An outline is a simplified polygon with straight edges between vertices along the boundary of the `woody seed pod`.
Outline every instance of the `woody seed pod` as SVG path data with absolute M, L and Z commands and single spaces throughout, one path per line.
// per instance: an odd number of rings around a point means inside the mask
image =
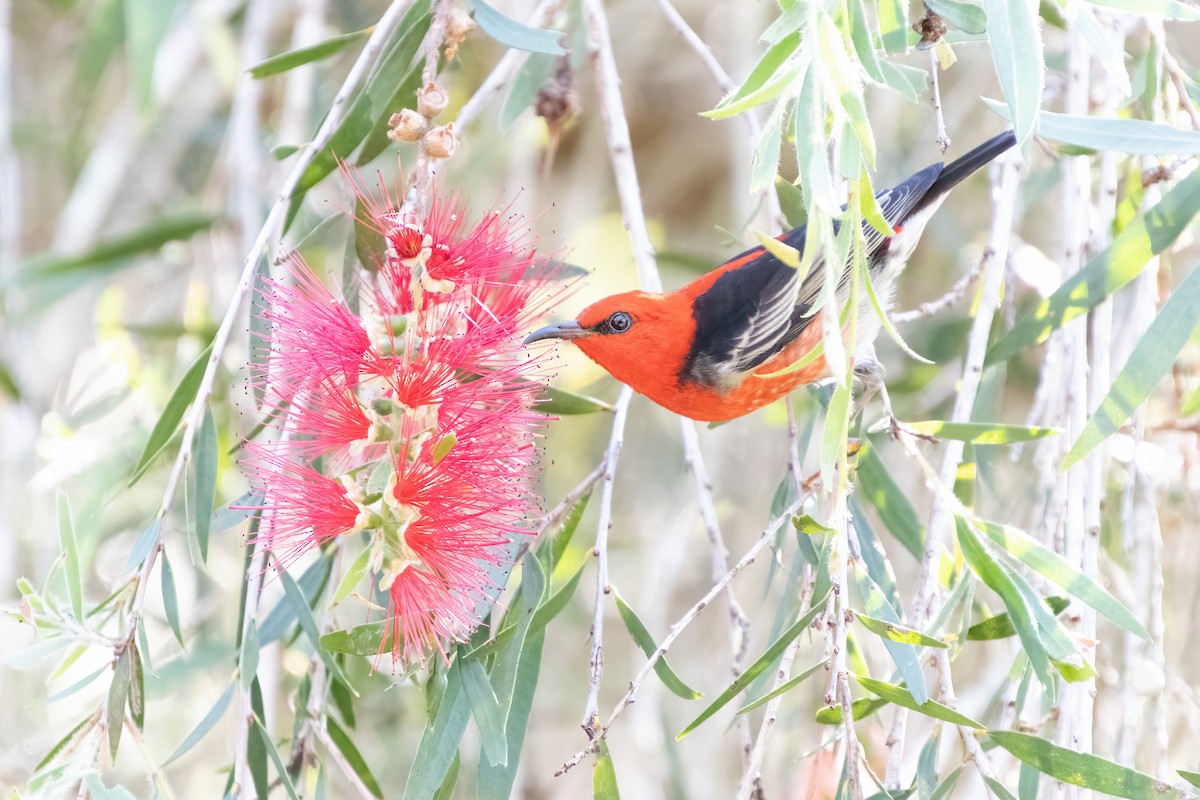
M 404 109 L 400 112 L 392 115 L 389 121 L 390 130 L 387 135 L 394 140 L 409 142 L 416 141 L 424 135 L 429 126 L 428 119 L 412 109 Z
M 417 109 L 424 118 L 432 120 L 446 110 L 449 103 L 449 97 L 446 90 L 431 82 L 417 92 Z
M 434 128 L 428 132 L 423 140 L 424 153 L 433 158 L 449 158 L 454 152 L 457 146 L 457 139 L 453 131 L 454 125 L 452 122 L 445 125 Z

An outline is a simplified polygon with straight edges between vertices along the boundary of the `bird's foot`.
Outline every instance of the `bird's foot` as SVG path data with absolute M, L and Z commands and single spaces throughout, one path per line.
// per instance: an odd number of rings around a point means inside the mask
M 890 408 L 888 408 L 888 430 L 893 439 L 899 440 L 902 434 L 936 444 L 940 442 L 938 438 L 930 434 L 918 431 L 902 423 L 894 414 L 890 413 Z

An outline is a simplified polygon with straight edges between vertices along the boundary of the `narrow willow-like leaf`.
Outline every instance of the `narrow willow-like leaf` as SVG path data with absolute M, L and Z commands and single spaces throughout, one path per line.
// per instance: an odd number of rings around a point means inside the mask
M 793 55 L 800 43 L 800 33 L 796 31 L 785 36 L 768 48 L 742 83 L 735 91 L 721 101 L 713 111 L 717 111 L 726 109 L 759 90 L 776 75 L 782 65 Z
M 987 736 L 1018 759 L 1033 766 L 1043 773 L 1065 783 L 1086 788 L 1112 796 L 1137 800 L 1152 798 L 1167 800 L 1184 800 L 1189 794 L 1151 776 L 1100 757 L 1059 746 L 1037 736 L 1009 731 L 991 731 Z
M 613 593 L 621 619 L 634 641 L 647 657 L 653 657 L 659 647 L 649 631 L 633 609 L 627 603 L 614 588 Z M 687 700 L 696 699 L 704 695 L 693 689 L 680 679 L 663 656 L 654 661 L 654 671 L 666 687 L 677 696 Z
M 331 740 L 341 753 L 356 775 L 372 795 L 377 798 L 383 798 L 383 793 L 365 760 L 350 737 L 337 723 L 333 718 L 326 715 L 326 727 Z
M 606 741 L 601 739 L 597 745 L 596 761 L 593 767 L 593 800 L 619 800 L 620 796 L 613 762 Z
M 1183 402 L 1180 411 L 1180 417 L 1187 417 L 1200 413 L 1200 386 Z
M 957 725 L 985 731 L 985 726 L 958 712 L 934 700 L 927 700 L 923 703 L 917 703 L 908 689 L 864 676 L 854 675 L 854 679 L 866 689 L 891 703 L 913 710 L 930 717 Z
M 874 447 L 868 447 L 859 457 L 855 475 L 858 488 L 856 495 L 865 498 L 875 510 L 883 524 L 915 558 L 919 559 L 923 556 L 924 538 L 924 529 L 907 497 L 892 478 L 887 466 L 883 463 Z
M 1061 469 L 1064 473 L 1116 431 L 1150 395 L 1161 380 L 1169 371 L 1200 321 L 1200 265 L 1196 265 L 1163 305 L 1138 343 L 1107 394 L 1065 457 Z
M 929 420 L 909 423 L 905 423 L 915 432 L 934 436 L 938 438 L 958 440 L 978 445 L 997 445 L 1034 440 L 1059 434 L 1063 431 L 1057 428 L 1011 425 L 996 423 L 964 422 L 950 422 L 939 420 Z
M 1038 132 L 1041 136 L 1078 147 L 1096 151 L 1114 151 L 1132 154 L 1164 156 L 1169 155 L 1191 155 L 1200 151 L 1200 132 L 1182 129 L 1149 120 L 1093 117 L 1043 111 L 1039 117 Z
M 133 675 L 132 652 L 131 647 L 126 647 L 117 659 L 106 702 L 109 752 L 114 761 L 118 752 Z
M 987 17 L 980 5 L 960 0 L 927 0 L 926 4 L 930 10 L 938 14 L 953 27 L 966 33 L 983 34 L 987 28 Z
M 861 720 L 875 713 L 889 704 L 887 700 L 877 697 L 864 697 L 852 702 L 851 710 L 854 721 Z M 837 725 L 843 722 L 843 712 L 840 705 L 820 708 L 813 717 L 818 724 L 827 725 Z
M 194 520 L 194 529 L 197 543 L 202 562 L 207 562 L 208 547 L 218 474 L 219 458 L 217 431 L 210 406 L 205 411 L 195 445 L 194 473 L 195 477 Z
M 163 764 L 164 767 L 175 761 L 186 753 L 202 740 L 222 718 L 233 696 L 235 684 L 230 683 L 222 694 L 201 720 Z
M 780 101 L 775 107 L 755 141 L 751 161 L 751 172 L 749 186 L 750 192 L 761 192 L 770 187 L 777 176 L 785 120 L 786 102 Z
M 60 488 L 56 493 L 57 516 L 60 547 L 63 553 L 65 562 L 65 578 L 73 615 L 77 621 L 83 621 L 83 596 L 81 571 L 78 544 L 68 498 L 65 491 Z
M 741 714 L 755 709 L 784 694 L 794 688 L 825 667 L 826 662 L 821 660 L 802 672 L 761 697 L 738 709 L 736 713 Z
M 470 707 L 460 674 L 459 662 L 455 660 L 448 669 L 446 686 L 434 718 L 427 723 L 416 752 L 404 789 L 403 800 L 423 800 L 435 794 L 442 783 L 458 751 L 458 747 L 470 716 Z
M 537 410 L 542 413 L 553 415 L 576 415 L 603 412 L 613 412 L 613 405 L 585 395 L 575 393 L 553 386 L 546 386 L 537 400 Z
M 175 432 L 185 412 L 195 398 L 208 363 L 212 348 L 211 343 L 191 364 L 177 385 L 152 430 L 126 486 L 133 486 L 145 472 L 153 460 L 165 447 Z
M 362 89 L 358 92 L 324 148 L 313 156 L 301 177 L 292 196 L 293 205 L 288 217 L 289 225 L 305 193 L 337 168 L 339 159 L 345 159 L 372 131 L 376 122 L 396 109 L 386 107 L 397 86 L 403 82 L 429 26 L 430 12 L 428 4 L 414 3 L 401 20 L 390 40 L 384 45 L 382 57 L 372 68 Z
M 331 605 L 337 605 L 347 598 L 353 591 L 366 574 L 369 568 L 371 551 L 365 547 L 358 557 L 349 566 L 335 590 L 331 600 Z M 321 645 L 324 646 L 324 640 Z
M 866 610 L 869 614 L 863 622 L 865 626 L 883 636 L 883 643 L 906 684 L 912 687 L 918 703 L 922 703 L 928 698 L 923 671 L 917 651 L 912 643 L 896 641 L 882 633 L 890 626 L 898 625 L 900 621 L 899 613 L 890 605 L 882 591 L 867 573 L 861 561 L 855 560 L 853 566 L 855 579 Z M 872 623 L 878 623 L 878 632 L 872 627 Z
M 8 284 L 28 285 L 48 280 L 72 276 L 83 277 L 89 273 L 102 273 L 138 255 L 156 251 L 169 242 L 186 240 L 212 227 L 216 220 L 213 215 L 201 213 L 183 213 L 157 219 L 130 233 L 100 242 L 85 252 L 75 255 L 60 255 L 40 256 L 23 262 L 8 281 L 0 281 L 0 286 Z
M 74 746 L 98 724 L 101 714 L 101 709 L 96 709 L 66 733 L 47 753 L 36 765 L 34 772 L 39 773 L 61 753 Z
M 259 79 L 288 71 L 300 66 L 327 58 L 339 52 L 348 46 L 364 39 L 373 31 L 372 27 L 361 30 L 332 37 L 308 46 L 284 52 L 268 58 L 250 67 L 247 71 L 252 78 Z
M 855 618 L 866 628 L 877 635 L 894 642 L 917 646 L 926 646 L 940 648 L 948 648 L 949 644 L 939 639 L 928 636 L 906 626 L 900 624 L 877 619 L 861 614 L 856 614 Z
M 255 680 L 260 652 L 260 644 L 256 622 L 252 618 L 248 624 L 241 645 L 238 662 L 238 666 L 241 673 L 241 680 L 243 688 L 249 688 Z
M 1057 686 L 1052 672 L 1048 654 L 1038 634 L 1036 622 L 1015 584 L 1017 577 L 1011 574 L 987 552 L 970 522 L 956 514 L 957 538 L 966 560 L 975 574 L 1002 599 L 1010 614 L 1027 656 L 1037 676 L 1048 696 L 1055 697 L 1057 693 Z
M 48 697 L 36 705 L 48 705 L 72 695 L 85 688 L 93 682 L 102 674 L 109 671 L 110 667 L 105 665 L 86 676 L 82 678 L 60 691 Z
M 180 622 L 176 583 L 170 563 L 164 548 L 161 558 L 162 565 L 161 572 L 162 595 L 165 615 L 172 631 L 180 645 L 185 646 Z
M 1169 248 L 1200 210 L 1200 171 L 1194 171 L 1167 192 L 1159 202 L 1138 220 L 1126 226 L 1113 242 L 1082 269 L 1063 283 L 1055 292 L 1018 320 L 1015 326 L 988 351 L 986 363 L 991 364 L 1011 357 L 1027 347 L 1043 342 L 1055 330 L 1087 312 L 1139 274 L 1151 258 Z
M 1009 613 L 1003 613 L 984 620 L 970 627 L 965 638 L 972 641 L 983 641 L 1007 638 L 1017 634 Z M 1067 597 L 1054 596 L 1044 598 L 1044 602 L 1049 606 L 1052 613 L 1058 615 L 1070 605 L 1070 601 Z
M 530 27 L 500 12 L 483 0 L 467 0 L 467 4 L 475 13 L 475 20 L 486 34 L 500 43 L 517 49 L 535 53 L 544 53 L 554 56 L 563 55 L 567 51 L 558 43 L 562 34 L 556 31 Z
M 1196 772 L 1183 770 L 1176 770 L 1176 772 L 1188 782 L 1195 786 L 1200 787 L 1200 772 Z
M 1023 143 L 1033 132 L 1039 113 L 1044 83 L 1044 64 L 1041 35 L 1037 17 L 1037 0 L 982 0 L 995 67 L 1004 96 L 1010 110 L 1018 143 Z
M 255 716 L 253 724 L 260 738 L 266 753 L 275 767 L 278 778 L 288 796 L 292 800 L 299 800 L 298 796 L 286 767 L 274 743 L 262 722 Z M 336 724 L 330 719 L 330 724 Z
M 801 264 L 801 255 L 798 250 L 756 228 L 751 226 L 751 232 L 763 247 L 768 252 L 784 264 L 793 268 L 799 268 Z M 799 279 L 803 281 L 803 276 Z
M 812 624 L 817 615 L 823 611 L 829 595 L 827 593 L 812 605 L 808 612 L 772 643 L 764 653 L 740 675 L 730 685 L 721 695 L 676 736 L 677 742 L 708 719 L 748 686 L 761 672 L 765 671 L 793 640 Z
M 1007 552 L 1030 568 L 1094 609 L 1122 628 L 1145 639 L 1150 638 L 1144 627 L 1128 609 L 1092 578 L 1072 565 L 1061 556 L 1018 529 L 986 521 L 976 521 L 976 527 Z
M 477 660 L 463 660 L 460 665 L 463 682 L 473 717 L 479 732 L 483 751 L 490 766 L 505 766 L 508 760 L 507 741 L 502 709 L 482 663 Z
M 545 640 L 544 630 L 540 629 L 527 636 L 519 661 L 505 728 L 507 743 L 508 759 L 505 767 L 491 767 L 484 758 L 480 760 L 477 790 L 477 800 L 508 800 L 511 794 L 529 721 L 534 694 L 537 686 Z
M 295 595 L 287 592 L 285 583 L 285 594 L 267 616 L 260 627 L 258 633 L 262 645 L 270 644 L 280 638 L 298 620 L 300 611 L 299 604 L 310 610 L 315 599 L 323 588 L 329 576 L 332 565 L 331 559 L 322 557 L 310 564 L 298 580 L 288 578 L 298 586 L 303 603 L 297 603 L 294 599 Z
M 1200 20 L 1200 8 L 1178 0 L 1088 0 L 1093 4 L 1132 12 L 1139 15 L 1152 15 L 1192 21 Z

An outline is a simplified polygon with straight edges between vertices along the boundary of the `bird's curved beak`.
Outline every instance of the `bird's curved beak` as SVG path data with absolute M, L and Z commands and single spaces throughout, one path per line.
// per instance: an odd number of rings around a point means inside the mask
M 533 342 L 550 339 L 576 339 L 590 336 L 594 333 L 592 330 L 581 327 L 576 321 L 567 321 L 546 326 L 532 333 L 524 340 L 523 344 L 527 345 Z

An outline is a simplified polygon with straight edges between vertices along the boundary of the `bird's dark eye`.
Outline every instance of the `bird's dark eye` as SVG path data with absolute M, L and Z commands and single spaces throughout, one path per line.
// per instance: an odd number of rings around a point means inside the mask
M 631 317 L 627 312 L 619 311 L 612 314 L 607 320 L 607 325 L 614 333 L 622 333 L 628 330 L 632 326 L 633 322 Z

